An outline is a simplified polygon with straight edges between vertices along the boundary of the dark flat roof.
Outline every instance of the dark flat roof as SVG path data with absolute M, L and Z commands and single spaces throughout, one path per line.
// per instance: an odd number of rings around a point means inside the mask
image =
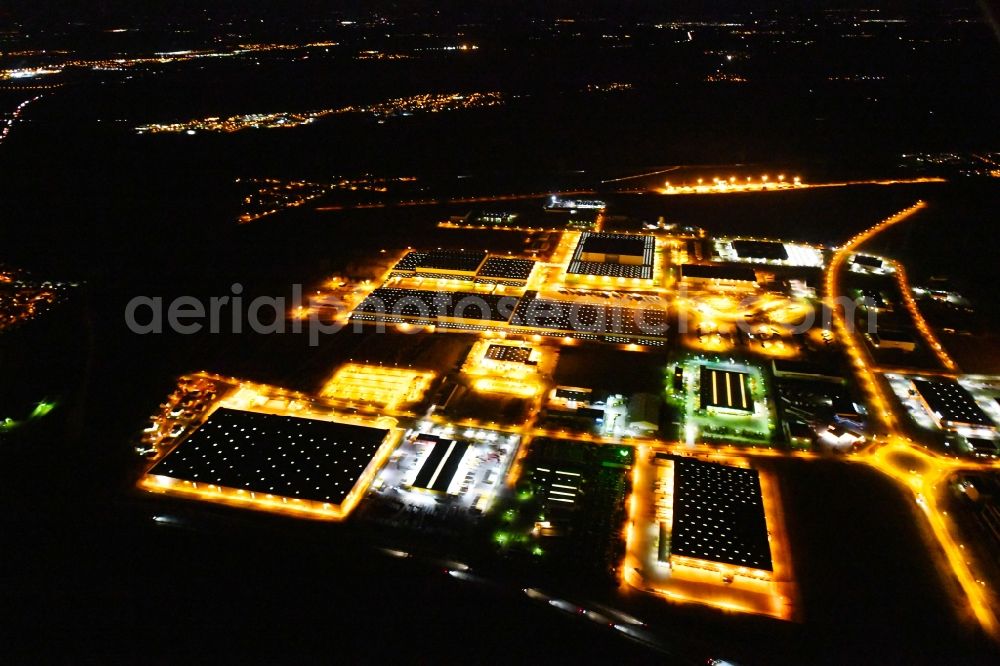
M 340 504 L 352 489 L 383 441 L 389 430 L 321 420 L 218 408 L 207 421 L 151 469 L 149 473 L 177 479 L 293 498 Z
M 701 365 L 700 384 L 701 408 L 715 407 L 738 410 L 750 413 L 754 410 L 749 383 L 749 375 L 745 373 L 711 368 Z
M 934 412 L 938 413 L 944 420 L 955 423 L 985 426 L 995 426 L 993 422 L 982 410 L 968 391 L 954 380 L 929 380 L 915 379 L 914 384 L 921 396 Z
M 586 390 L 576 390 L 568 388 L 560 388 L 562 387 L 556 389 L 556 397 L 568 400 L 583 401 L 588 401 L 592 396 L 592 391 Z
M 997 452 L 997 445 L 995 441 L 989 439 L 977 438 L 967 438 L 968 443 L 974 452 L 978 454 L 995 455 Z
M 841 372 L 833 364 L 789 359 L 781 359 L 777 358 L 772 360 L 774 373 L 777 375 L 788 374 L 793 374 L 813 376 L 819 378 L 830 378 L 843 379 Z
M 589 234 L 581 242 L 583 252 L 618 255 L 643 256 L 645 245 L 642 237 L 624 235 L 602 234 Z
M 486 256 L 486 251 L 471 251 L 447 249 L 441 250 L 428 251 L 420 261 L 417 268 L 423 269 L 452 270 L 466 272 L 475 272 L 483 262 Z
M 773 569 L 758 472 L 753 469 L 739 468 L 685 458 L 674 458 L 674 496 L 671 550 L 673 554 L 769 571 Z
M 757 282 L 756 274 L 752 268 L 745 266 L 738 266 L 711 264 L 685 264 L 681 266 L 682 279 L 686 277 L 736 281 Z
M 731 243 L 737 255 L 741 258 L 754 258 L 772 260 L 787 260 L 788 256 L 787 251 L 783 244 L 778 242 L 766 241 L 735 240 Z
M 440 440 L 433 444 L 433 448 L 426 458 L 413 483 L 413 487 L 422 488 L 442 492 L 446 492 L 469 445 L 468 442 L 453 440 Z
M 910 343 L 915 343 L 916 339 L 914 335 L 908 332 L 897 329 L 882 328 L 878 328 L 875 337 L 879 340 Z
M 883 262 L 881 258 L 858 254 L 853 258 L 853 263 L 866 266 L 873 268 L 879 268 L 883 266 Z

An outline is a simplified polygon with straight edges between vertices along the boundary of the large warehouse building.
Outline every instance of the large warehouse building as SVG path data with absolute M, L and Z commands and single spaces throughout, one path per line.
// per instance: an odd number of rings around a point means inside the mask
M 940 428 L 954 430 L 965 428 L 995 430 L 996 425 L 979 406 L 971 394 L 963 387 L 953 380 L 936 380 L 914 379 L 913 384 L 925 408 Z
M 727 370 L 714 369 L 707 366 L 701 366 L 700 377 L 700 403 L 702 408 L 714 411 L 741 414 L 752 414 L 755 410 L 749 381 L 750 375 L 746 373 Z
M 273 511 L 288 512 L 329 520 L 343 519 L 353 508 L 392 449 L 390 430 L 351 423 L 219 408 L 206 422 L 153 466 L 140 481 L 140 487 L 152 491 Z
M 581 236 L 567 270 L 568 274 L 649 280 L 653 278 L 655 250 L 655 239 L 651 236 L 584 232 Z
M 729 466 L 686 458 L 673 458 L 674 471 L 673 508 L 670 550 L 671 561 L 697 565 L 697 561 L 728 565 L 759 571 L 763 577 L 773 570 L 772 558 L 758 472 L 753 469 Z

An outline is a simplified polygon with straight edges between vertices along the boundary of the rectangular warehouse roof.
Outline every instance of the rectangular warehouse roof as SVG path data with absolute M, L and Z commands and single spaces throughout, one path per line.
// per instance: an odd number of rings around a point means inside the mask
M 468 442 L 453 440 L 439 440 L 434 443 L 430 452 L 426 457 L 422 466 L 418 472 L 411 486 L 446 493 L 469 446 Z
M 866 255 L 856 254 L 852 261 L 856 264 L 872 268 L 880 268 L 883 266 L 883 262 L 881 258 Z
M 741 411 L 749 413 L 753 413 L 753 404 L 751 392 L 749 385 L 749 374 L 745 373 L 710 368 L 706 366 L 701 366 L 700 384 L 701 404 L 703 408 L 711 407 Z
M 617 255 L 643 256 L 645 245 L 645 237 L 614 234 L 588 233 L 581 240 L 582 252 Z
M 757 277 L 753 269 L 746 266 L 736 266 L 709 264 L 682 264 L 681 269 L 682 278 L 710 279 L 731 281 L 757 282 Z
M 784 245 L 780 242 L 766 241 L 735 240 L 731 243 L 739 258 L 747 258 L 773 260 L 778 260 L 783 261 L 788 259 L 788 253 Z
M 200 484 L 220 486 L 283 497 L 339 504 L 347 497 L 375 455 L 389 430 L 316 419 L 268 414 L 224 408 L 220 408 L 198 429 L 149 470 L 149 474 Z
M 982 410 L 968 391 L 954 380 L 931 380 L 915 379 L 913 382 L 920 395 L 931 410 L 939 415 L 941 419 L 953 424 L 962 424 L 991 427 L 995 425 L 989 417 Z
M 672 554 L 757 569 L 772 571 L 773 567 L 758 472 L 754 469 L 740 468 L 686 458 L 674 458 L 673 521 L 671 544 Z
M 567 274 L 587 275 L 643 279 L 652 279 L 655 257 L 655 240 L 652 236 L 640 235 L 607 234 L 584 232 L 581 236 L 567 269 Z M 596 261 L 594 255 L 605 255 L 604 259 Z M 628 261 L 622 261 L 621 257 L 629 257 Z

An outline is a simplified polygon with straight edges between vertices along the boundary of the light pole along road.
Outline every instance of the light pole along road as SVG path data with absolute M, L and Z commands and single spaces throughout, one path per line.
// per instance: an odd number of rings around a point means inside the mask
M 971 556 L 960 541 L 958 528 L 939 504 L 940 494 L 947 488 L 947 478 L 958 470 L 969 469 L 998 468 L 997 464 L 987 465 L 953 459 L 937 454 L 901 435 L 896 409 L 890 401 L 866 349 L 855 334 L 855 322 L 846 320 L 840 288 L 841 271 L 848 258 L 865 243 L 885 230 L 908 219 L 927 206 L 926 202 L 918 202 L 857 234 L 836 250 L 827 268 L 824 285 L 825 305 L 831 310 L 834 332 L 846 350 L 856 378 L 864 393 L 873 427 L 876 431 L 875 444 L 857 458 L 892 478 L 911 491 L 946 559 L 937 563 L 955 576 L 971 612 L 983 629 L 994 638 L 1000 638 L 997 618 L 992 608 L 993 594 L 974 570 Z M 904 299 L 924 337 L 933 342 L 932 346 L 945 367 L 954 371 L 954 364 L 937 342 L 913 302 L 904 273 L 899 282 Z

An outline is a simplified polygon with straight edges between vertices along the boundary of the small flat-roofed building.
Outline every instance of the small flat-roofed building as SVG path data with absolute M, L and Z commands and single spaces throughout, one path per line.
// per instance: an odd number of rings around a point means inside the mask
M 792 445 L 805 446 L 809 445 L 815 440 L 815 434 L 812 428 L 807 424 L 798 420 L 785 420 L 783 424 L 783 429 L 787 439 Z
M 696 284 L 743 285 L 745 286 L 757 285 L 757 277 L 755 271 L 747 266 L 736 266 L 713 264 L 682 264 L 681 269 L 681 278 L 684 282 Z
M 966 440 L 972 453 L 975 457 L 986 458 L 996 458 L 1000 452 L 998 452 L 997 441 L 990 439 L 968 437 Z
M 678 557 L 723 564 L 766 572 L 773 572 L 773 567 L 759 476 L 757 470 L 724 465 L 687 458 L 673 458 L 674 474 L 672 532 L 670 542 L 670 555 L 672 563 Z
M 814 362 L 786 359 L 772 359 L 772 371 L 775 377 L 781 379 L 797 379 L 815 381 L 824 381 L 842 383 L 845 379 L 834 366 Z
M 140 481 L 140 487 L 151 491 L 282 512 L 299 513 L 311 517 L 337 520 L 346 516 L 358 501 L 391 449 L 386 443 L 390 430 L 334 421 L 254 412 L 222 407 L 216 410 L 204 423 L 153 466 Z
M 916 346 L 916 340 L 914 336 L 907 332 L 896 329 L 883 328 L 879 328 L 876 332 L 868 334 L 873 344 L 877 349 L 894 349 L 906 352 L 911 352 L 915 350 Z
M 883 261 L 880 257 L 857 254 L 853 257 L 852 262 L 861 266 L 872 269 L 878 269 L 883 267 Z
M 849 397 L 846 393 L 840 392 L 833 397 L 832 404 L 832 409 L 835 422 L 849 426 L 859 431 L 863 431 L 867 420 L 866 415 L 862 413 L 862 408 Z
M 592 389 L 586 388 L 559 386 L 554 391 L 554 397 L 564 400 L 569 401 L 589 404 L 592 394 Z
M 513 226 L 519 218 L 519 213 L 507 210 L 482 210 L 473 212 L 467 216 L 462 220 L 474 224 L 493 226 Z
M 818 431 L 818 435 L 821 441 L 832 446 L 842 448 L 847 448 L 864 441 L 864 435 L 853 428 L 844 426 L 839 424 L 832 424 L 823 429 Z
M 584 232 L 581 236 L 567 270 L 568 274 L 577 274 L 598 276 L 632 278 L 648 280 L 653 278 L 655 239 L 651 236 Z
M 629 401 L 629 429 L 634 432 L 649 435 L 655 434 L 659 429 L 660 413 L 660 396 L 648 393 L 638 393 L 633 395 Z
M 713 411 L 736 414 L 751 414 L 755 411 L 749 382 L 750 375 L 746 373 L 712 368 L 708 366 L 701 366 L 700 385 L 701 407 Z
M 738 257 L 742 259 L 756 259 L 774 261 L 784 261 L 788 260 L 789 256 L 784 244 L 779 242 L 769 241 L 735 240 L 731 244 Z
M 571 412 L 590 407 L 593 395 L 591 389 L 574 387 L 559 386 L 551 390 L 549 395 L 548 408 L 550 413 L 563 409 Z M 603 411 L 599 417 L 603 418 Z
M 356 401 L 394 409 L 397 405 L 419 402 L 430 385 L 434 377 L 434 373 L 406 368 L 397 368 L 351 363 L 346 363 L 338 368 L 335 374 L 320 390 L 320 395 L 326 398 L 347 401 Z
M 432 435 L 423 435 L 417 440 L 430 444 L 431 448 L 425 457 L 410 487 L 442 493 L 457 494 L 452 487 L 456 475 L 469 447 L 469 442 L 454 440 L 444 440 Z
M 914 379 L 912 383 L 925 408 L 940 428 L 952 430 L 964 428 L 995 430 L 996 426 L 979 406 L 971 394 L 956 381 L 947 379 L 937 380 Z
M 564 198 L 554 195 L 546 202 L 544 208 L 548 211 L 569 210 L 574 209 L 597 210 L 602 210 L 606 208 L 606 201 L 594 199 Z

